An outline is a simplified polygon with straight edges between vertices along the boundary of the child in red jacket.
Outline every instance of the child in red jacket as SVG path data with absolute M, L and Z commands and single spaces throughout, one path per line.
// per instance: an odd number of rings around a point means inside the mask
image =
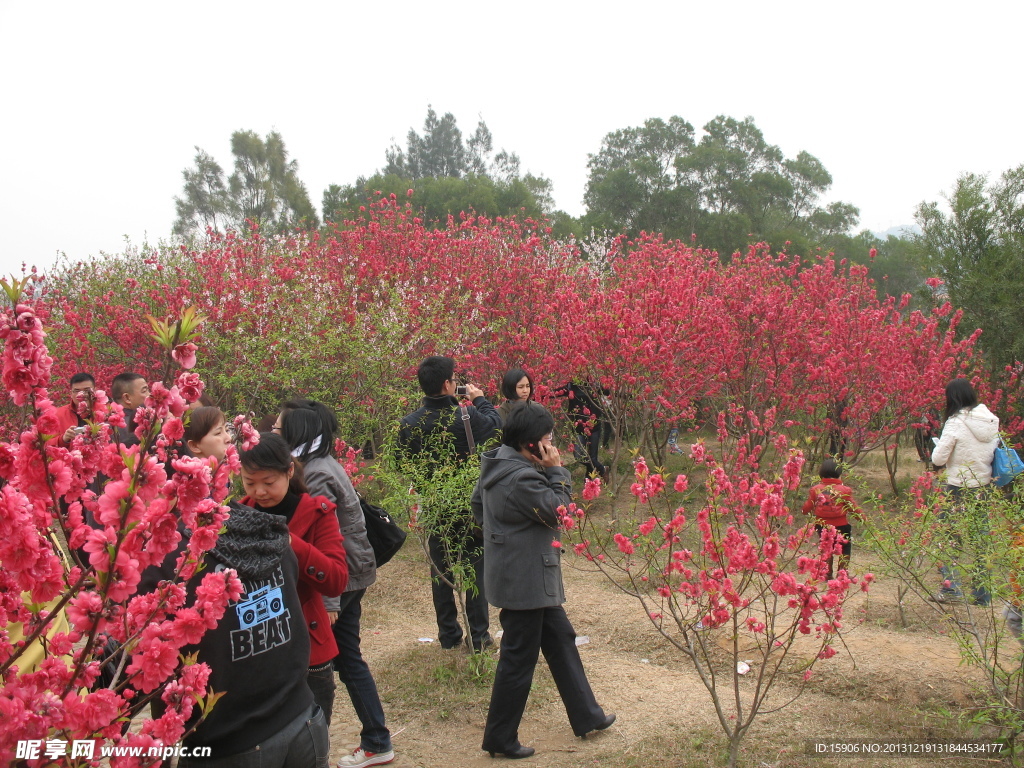
M 852 549 L 852 526 L 848 519 L 851 515 L 860 520 L 862 513 L 853 501 L 851 489 L 842 483 L 840 466 L 834 459 L 828 458 L 823 461 L 819 471 L 821 481 L 810 489 L 809 497 L 802 507 L 804 514 L 813 514 L 816 519 L 815 529 L 820 534 L 825 526 L 834 526 L 840 536 L 841 550 L 838 565 L 839 570 L 847 570 Z M 828 579 L 834 578 L 833 559 L 830 555 Z

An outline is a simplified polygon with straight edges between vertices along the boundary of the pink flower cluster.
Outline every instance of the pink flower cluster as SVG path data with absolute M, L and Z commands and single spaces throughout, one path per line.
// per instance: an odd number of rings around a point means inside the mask
M 4 388 L 10 393 L 15 404 L 24 405 L 36 389 L 44 389 L 48 385 L 53 362 L 47 351 L 44 341 L 45 335 L 32 307 L 25 304 L 17 304 L 12 315 L 8 313 L 0 314 L 0 339 L 4 340 L 3 365 L 1 380 Z
M 556 514 L 558 515 L 560 528 L 566 531 L 576 528 L 578 520 L 584 517 L 587 511 L 573 503 L 571 503 L 567 506 L 559 506 L 556 510 Z
M 651 474 L 644 458 L 640 456 L 634 463 L 635 482 L 631 486 L 631 493 L 642 502 L 648 502 L 659 493 L 663 491 L 666 485 L 663 476 L 659 474 Z
M 785 639 L 809 634 L 821 640 L 817 658 L 828 659 L 836 652 L 829 640 L 843 628 L 843 606 L 851 588 L 858 584 L 865 591 L 873 578 L 868 574 L 858 579 L 843 571 L 833 579 L 826 579 L 828 562 L 840 543 L 833 528 L 819 539 L 810 525 L 792 534 L 792 517 L 786 496 L 798 491 L 805 458 L 801 452 L 791 450 L 785 437 L 773 432 L 774 414 L 759 418 L 754 414 L 742 412 L 737 415 L 754 429 L 764 431 L 763 442 L 752 446 L 749 434 L 739 437 L 725 467 L 702 441 L 691 446 L 690 458 L 706 472 L 704 502 L 695 514 L 697 549 L 683 546 L 687 523 L 686 509 L 678 507 L 663 515 L 648 513 L 664 496 L 665 481 L 660 474 L 653 474 L 642 456 L 634 462 L 634 511 L 645 510 L 633 533 L 593 528 L 604 544 L 587 537 L 591 518 L 584 518 L 577 530 L 563 525 L 579 538 L 573 550 L 610 573 L 625 574 L 636 594 L 642 596 L 647 615 L 665 632 L 667 622 L 678 621 L 685 629 L 698 625 L 705 629 L 726 626 L 785 643 Z M 761 475 L 765 444 L 773 445 L 780 464 L 771 481 Z M 689 478 L 680 473 L 672 484 L 676 493 L 688 492 Z M 719 419 L 722 440 L 730 440 L 726 416 Z M 789 610 L 775 611 L 775 594 Z
M 234 418 L 233 423 L 236 437 L 236 441 L 240 443 L 242 450 L 249 450 L 259 443 L 260 437 L 258 432 L 252 424 L 248 416 L 244 415 L 239 415 Z
M 354 487 L 357 487 L 363 483 L 374 479 L 373 475 L 368 475 L 365 471 L 367 464 L 362 457 L 362 450 L 354 448 L 339 438 L 335 443 L 335 453 L 349 477 Z

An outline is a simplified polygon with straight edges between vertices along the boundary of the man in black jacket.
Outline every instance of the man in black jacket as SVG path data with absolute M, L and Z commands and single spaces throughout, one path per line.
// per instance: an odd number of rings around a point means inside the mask
M 399 446 L 404 457 L 419 465 L 418 476 L 426 480 L 442 470 L 465 462 L 497 434 L 502 422 L 496 408 L 484 397 L 481 389 L 471 384 L 466 385 L 465 393 L 473 404 L 460 409 L 454 377 L 454 361 L 449 357 L 431 356 L 421 362 L 417 373 L 420 386 L 425 395 L 420 409 L 402 419 L 399 434 Z M 460 564 L 467 569 L 477 592 L 466 592 L 466 611 L 470 627 L 472 647 L 478 651 L 490 644 L 488 607 L 483 588 L 483 552 L 481 535 L 473 523 L 469 501 L 470 488 L 461 508 L 444 510 L 430 509 L 427 515 L 428 548 L 432 567 L 432 592 L 441 646 L 448 649 L 458 646 L 463 640 L 453 588 L 452 564 Z
M 113 378 L 111 389 L 111 399 L 123 407 L 124 411 L 125 427 L 118 428 L 120 442 L 126 447 L 139 444 L 139 440 L 135 434 L 136 426 L 134 420 L 138 408 L 143 407 L 150 394 L 150 389 L 145 377 L 140 374 L 132 372 L 124 372 Z

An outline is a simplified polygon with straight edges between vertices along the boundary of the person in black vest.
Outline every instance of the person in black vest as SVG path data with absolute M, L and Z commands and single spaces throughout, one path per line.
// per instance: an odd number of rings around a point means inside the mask
M 433 356 L 425 359 L 416 372 L 424 396 L 421 408 L 405 417 L 401 422 L 398 439 L 400 452 L 406 458 L 422 462 L 427 476 L 440 467 L 467 460 L 471 452 L 469 437 L 471 433 L 475 447 L 482 447 L 495 436 L 502 423 L 498 410 L 483 396 L 483 390 L 467 383 L 464 394 L 473 402 L 465 410 L 468 421 L 463 421 L 458 399 L 453 360 L 447 357 Z M 440 575 L 452 583 L 451 562 L 460 558 L 459 552 L 469 552 L 469 564 L 476 576 L 477 593 L 466 593 L 466 610 L 471 632 L 470 644 L 478 651 L 491 644 L 487 603 L 483 583 L 483 547 L 472 520 L 468 497 L 463 508 L 430 511 L 439 524 L 434 530 L 428 530 L 428 548 L 433 573 L 432 594 L 441 646 L 447 650 L 457 646 L 464 640 L 453 589 L 441 580 Z
M 482 527 L 486 560 L 485 587 L 489 602 L 499 608 L 503 634 L 482 747 L 493 756 L 500 753 L 512 759 L 529 757 L 535 750 L 519 743 L 518 732 L 529 694 L 539 653 L 543 652 L 576 735 L 582 737 L 595 730 L 605 730 L 615 722 L 615 715 L 604 711 L 597 702 L 587 678 L 575 643 L 576 635 L 562 606 L 565 596 L 560 567 L 561 548 L 555 545 L 559 527 L 558 508 L 571 502 L 571 475 L 561 464 L 559 452 L 550 442 L 554 421 L 547 409 L 533 402 L 514 409 L 504 427 L 501 447 L 483 454 L 480 477 L 472 498 L 473 516 Z
M 197 645 L 185 647 L 184 654 L 198 652 L 198 660 L 211 666 L 210 687 L 224 694 L 204 721 L 182 742 L 189 747 L 210 747 L 210 758 L 179 758 L 178 768 L 327 768 L 329 760 L 328 719 L 315 700 L 307 681 L 311 643 L 299 594 L 299 563 L 292 547 L 287 519 L 232 501 L 229 516 L 214 548 L 205 554 L 205 566 L 187 586 L 192 595 L 206 571 L 235 568 L 244 593 L 230 604 L 216 627 L 207 631 Z M 231 441 L 222 411 L 206 406 L 192 411 L 183 440 L 190 454 L 198 458 L 224 461 Z M 175 580 L 178 557 L 187 549 L 188 531 L 178 522 L 183 537 L 176 550 L 161 563 L 143 570 L 138 594 L 152 593 L 162 580 Z M 154 717 L 162 713 L 162 701 L 154 701 Z

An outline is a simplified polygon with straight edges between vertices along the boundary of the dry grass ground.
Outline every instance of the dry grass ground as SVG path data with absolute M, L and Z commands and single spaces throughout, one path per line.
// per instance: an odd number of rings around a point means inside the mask
M 580 651 L 599 701 L 619 717 L 611 730 L 586 740 L 574 739 L 546 667 L 540 666 L 521 731 L 522 742 L 538 749 L 538 760 L 549 766 L 671 766 L 678 768 L 724 765 L 724 743 L 709 697 L 686 659 L 670 648 L 650 626 L 635 600 L 607 587 L 601 575 L 566 567 L 567 609 L 578 633 L 591 639 Z M 743 765 L 777 767 L 830 764 L 830 760 L 807 756 L 804 742 L 810 738 L 905 739 L 952 738 L 958 736 L 937 712 L 969 705 L 982 680 L 972 669 L 962 666 L 954 642 L 930 628 L 925 605 L 917 625 L 902 630 L 894 620 L 895 585 L 881 581 L 869 596 L 858 593 L 850 602 L 847 650 L 816 669 L 814 686 L 787 708 L 758 722 L 745 743 Z M 384 569 L 364 602 L 363 647 L 378 682 L 399 757 L 395 765 L 445 768 L 494 764 L 479 748 L 489 695 L 490 673 L 477 674 L 462 651 L 445 651 L 419 638 L 436 636 L 426 569 L 412 546 Z M 343 690 L 338 691 L 331 736 L 336 758 L 358 744 L 358 722 Z M 853 764 L 912 767 L 936 764 L 933 759 L 902 758 L 897 760 L 855 760 Z M 777 692 L 780 701 L 793 693 L 792 684 L 784 681 Z M 943 760 L 942 765 L 979 765 L 978 761 Z M 854 566 L 859 569 L 871 565 L 855 557 Z

